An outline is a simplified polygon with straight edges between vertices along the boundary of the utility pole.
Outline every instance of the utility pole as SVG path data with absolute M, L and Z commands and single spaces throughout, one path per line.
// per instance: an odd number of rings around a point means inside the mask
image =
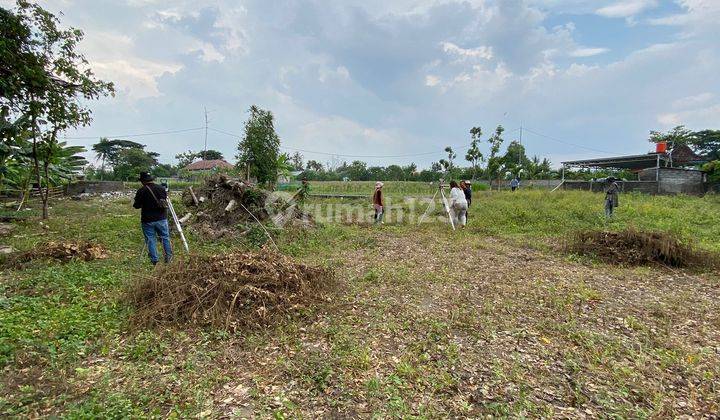
M 205 123 L 205 133 L 204 150 L 203 159 L 205 160 L 208 148 L 207 147 L 208 126 L 208 114 L 207 109 L 208 108 L 204 107 Z
M 522 121 L 520 124 L 520 128 L 519 141 L 521 147 L 522 145 L 522 140 L 523 130 Z M 519 167 L 522 163 L 521 160 L 521 149 L 519 149 L 518 158 L 518 163 Z

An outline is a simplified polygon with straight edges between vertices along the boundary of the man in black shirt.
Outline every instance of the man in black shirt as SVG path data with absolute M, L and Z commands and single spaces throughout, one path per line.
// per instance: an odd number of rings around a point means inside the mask
M 166 208 L 167 193 L 164 188 L 154 183 L 154 179 L 148 172 L 140 172 L 139 181 L 144 185 L 136 191 L 133 207 L 137 209 L 141 209 L 141 224 L 150 259 L 153 265 L 157 264 L 159 257 L 157 251 L 157 236 L 161 240 L 164 252 L 164 259 L 166 263 L 170 261 L 173 255 L 169 235 L 169 227 L 167 219 Z

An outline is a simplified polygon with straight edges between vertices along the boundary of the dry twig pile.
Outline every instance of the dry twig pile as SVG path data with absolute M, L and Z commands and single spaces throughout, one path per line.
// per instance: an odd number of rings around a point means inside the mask
M 19 252 L 9 255 L 5 261 L 5 265 L 13 266 L 22 264 L 33 260 L 42 259 L 48 259 L 66 262 L 77 259 L 77 260 L 88 261 L 108 258 L 108 253 L 106 248 L 99 244 L 86 241 L 67 241 L 63 242 L 51 241 L 39 244 L 32 249 L 27 251 Z
M 160 268 L 151 274 L 138 279 L 129 290 L 128 299 L 137 309 L 134 318 L 137 325 L 146 326 L 169 324 L 209 326 L 231 330 L 256 327 L 266 325 L 282 317 L 296 313 L 308 304 L 323 299 L 323 291 L 328 290 L 332 280 L 331 272 L 322 268 L 310 267 L 296 262 L 286 256 L 264 250 L 260 253 L 238 252 L 214 256 L 193 255 L 184 260 Z
M 194 213 L 194 217 L 190 219 L 195 229 L 206 236 L 217 237 L 235 235 L 239 232 L 247 231 L 255 222 L 254 218 L 263 223 L 270 220 L 274 222 L 304 222 L 312 225 L 309 215 L 304 214 L 298 207 L 292 205 L 279 197 L 274 197 L 271 192 L 245 182 L 237 178 L 233 178 L 223 174 L 218 174 L 207 179 L 203 185 L 194 189 L 189 188 L 183 192 L 182 198 L 184 205 Z

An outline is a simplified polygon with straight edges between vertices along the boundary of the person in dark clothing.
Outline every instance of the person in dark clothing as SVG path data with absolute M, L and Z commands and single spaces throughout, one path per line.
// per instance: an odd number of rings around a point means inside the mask
M 468 217 L 469 213 L 469 207 L 471 206 L 472 196 L 471 181 L 467 180 L 463 181 L 462 182 L 461 180 L 460 187 L 463 191 L 465 198 L 467 202 L 468 211 L 466 211 L 466 218 Z
M 149 252 L 149 257 L 153 265 L 157 264 L 159 257 L 157 251 L 157 238 L 160 237 L 164 252 L 164 260 L 167 264 L 172 258 L 173 254 L 169 234 L 169 225 L 167 219 L 167 192 L 163 187 L 155 184 L 154 179 L 148 172 L 141 172 L 139 179 L 143 186 L 137 190 L 134 201 L 133 207 L 137 209 L 141 209 L 141 226 L 146 244 Z
M 609 177 L 606 179 L 605 194 L 605 212 L 606 218 L 610 218 L 613 216 L 614 210 L 619 204 L 619 197 L 620 187 L 618 183 L 618 179 L 613 177 Z

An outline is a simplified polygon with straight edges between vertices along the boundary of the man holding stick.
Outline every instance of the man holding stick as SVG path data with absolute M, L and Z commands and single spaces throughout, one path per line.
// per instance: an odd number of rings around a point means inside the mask
M 136 191 L 133 207 L 137 209 L 141 209 L 141 225 L 150 260 L 153 265 L 156 265 L 159 259 L 157 251 L 157 237 L 160 237 L 164 252 L 164 260 L 167 264 L 172 258 L 173 254 L 169 233 L 169 227 L 167 219 L 167 192 L 163 187 L 153 183 L 154 179 L 148 172 L 141 172 L 139 177 L 142 187 Z

